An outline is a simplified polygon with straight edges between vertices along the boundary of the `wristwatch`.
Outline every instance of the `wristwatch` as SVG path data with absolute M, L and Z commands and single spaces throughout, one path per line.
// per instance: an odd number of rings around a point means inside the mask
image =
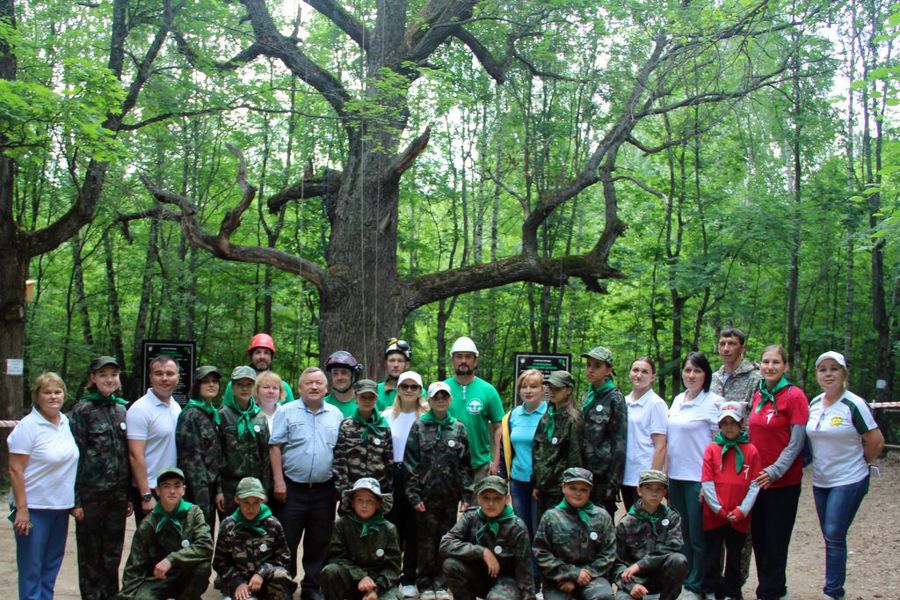
M 148 492 L 141 496 L 141 502 L 143 503 L 148 502 L 153 499 L 152 493 Z

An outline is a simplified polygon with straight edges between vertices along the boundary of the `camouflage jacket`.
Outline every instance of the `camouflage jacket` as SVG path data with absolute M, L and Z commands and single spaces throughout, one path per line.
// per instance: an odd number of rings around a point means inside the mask
M 585 394 L 582 402 L 584 423 L 583 427 L 582 450 L 583 466 L 594 474 L 592 498 L 614 499 L 618 492 L 620 482 L 624 473 L 627 427 L 627 406 L 624 397 L 618 388 L 612 388 L 598 395 L 593 388 Z
M 480 515 L 479 507 L 472 507 L 464 512 L 450 531 L 441 538 L 440 551 L 442 557 L 453 557 L 465 561 L 483 564 L 483 552 L 485 548 L 492 551 L 500 564 L 500 576 L 514 577 L 523 600 L 535 599 L 534 582 L 531 567 L 531 546 L 527 529 L 523 521 L 518 516 L 511 520 L 499 523 L 499 528 L 496 535 L 486 527 L 486 520 Z
M 335 489 L 339 493 L 349 489 L 357 479 L 366 476 L 375 478 L 380 482 L 382 493 L 390 493 L 393 482 L 393 446 L 391 430 L 386 420 L 375 412 L 374 419 L 367 424 L 362 423 L 352 416 L 343 420 L 340 426 L 337 441 L 334 449 L 333 468 Z
M 173 525 L 167 524 L 157 533 L 156 528 L 161 518 L 157 513 L 151 512 L 142 520 L 133 537 L 129 556 L 123 573 L 121 591 L 119 597 L 124 600 L 132 599 L 143 581 L 154 578 L 153 572 L 156 564 L 164 558 L 169 560 L 173 566 L 189 569 L 193 566 L 199 566 L 210 561 L 213 553 L 213 545 L 209 527 L 205 520 L 202 510 L 197 505 L 189 504 L 189 509 L 180 520 L 183 530 L 179 533 Z
M 291 553 L 285 538 L 281 523 L 273 516 L 263 519 L 259 525 L 265 531 L 262 534 L 250 527 L 239 527 L 233 515 L 224 519 L 220 526 L 216 542 L 213 568 L 222 581 L 222 592 L 226 595 L 233 595 L 237 587 L 248 582 L 254 574 L 259 574 L 266 583 L 275 578 L 291 579 L 288 568 L 291 563 Z
M 69 416 L 70 429 L 80 451 L 75 484 L 75 507 L 81 506 L 83 501 L 102 497 L 106 499 L 116 497 L 126 502 L 131 484 L 131 475 L 127 442 L 124 400 L 113 397 L 111 403 L 96 400 L 101 397 L 95 392 L 80 399 L 73 408 Z
M 658 522 L 652 523 L 648 520 L 639 518 L 629 511 L 622 519 L 616 528 L 616 563 L 613 571 L 616 584 L 630 590 L 634 583 L 624 584 L 619 580 L 620 574 L 633 564 L 639 564 L 641 568 L 654 569 L 659 567 L 671 553 L 681 551 L 683 541 L 681 529 L 681 518 L 678 512 L 662 504 L 656 511 L 659 516 Z M 642 516 L 647 515 L 642 506 L 642 500 L 638 499 L 633 507 L 634 512 Z
M 420 416 L 411 427 L 404 453 L 404 469 L 406 477 L 406 491 L 410 504 L 414 506 L 421 502 L 438 501 L 446 504 L 470 498 L 473 491 L 473 474 L 469 452 L 467 432 L 463 423 L 454 419 L 450 428 L 441 430 L 435 422 L 423 421 Z
M 602 577 L 610 579 L 616 556 L 616 543 L 612 519 L 604 509 L 594 505 L 593 512 L 588 517 L 588 522 L 582 521 L 577 512 L 569 507 L 562 509 L 555 507 L 544 513 L 534 537 L 533 545 L 535 558 L 542 576 L 558 585 L 563 582 L 576 580 L 581 569 L 585 569 L 594 577 Z
M 562 473 L 568 468 L 582 466 L 581 448 L 582 426 L 580 419 L 575 420 L 564 409 L 552 416 L 549 406 L 547 411 L 541 419 L 536 429 L 532 444 L 533 461 L 532 483 L 537 490 L 559 490 Z M 547 432 L 550 419 L 556 419 L 552 438 Z
M 397 530 L 394 525 L 386 520 L 368 532 L 366 536 L 362 536 L 362 524 L 353 520 L 350 515 L 339 517 L 335 523 L 328 552 L 327 562 L 348 567 L 352 578 L 358 581 L 367 575 L 376 583 L 380 597 L 385 591 L 399 586 L 401 554 Z
M 734 372 L 725 379 L 724 366 L 713 373 L 711 381 L 710 391 L 719 395 L 731 402 L 743 402 L 746 411 L 750 407 L 755 390 L 761 377 L 758 365 L 743 359 Z
M 220 429 L 212 416 L 197 408 L 189 405 L 179 414 L 176 430 L 177 464 L 185 474 L 186 500 L 206 506 L 212 506 L 214 498 L 209 498 L 209 487 L 216 487 L 216 493 L 221 493 L 220 471 L 222 463 L 222 455 Z
M 253 417 L 253 433 L 246 432 L 239 437 L 237 426 L 240 414 L 229 406 L 223 406 L 219 411 L 221 422 L 221 439 L 223 458 L 221 473 L 224 488 L 234 490 L 241 478 L 248 477 L 257 477 L 268 491 L 272 488 L 272 477 L 268 443 L 270 435 L 265 414 L 261 411 Z

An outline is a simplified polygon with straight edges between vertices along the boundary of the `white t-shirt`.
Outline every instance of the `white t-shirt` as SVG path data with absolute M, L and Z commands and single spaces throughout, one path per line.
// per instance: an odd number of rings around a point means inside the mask
M 650 468 L 654 451 L 653 434 L 667 434 L 667 419 L 668 405 L 650 387 L 640 398 L 634 399 L 633 392 L 626 395 L 627 415 L 626 459 L 622 485 L 631 486 L 638 486 L 640 473 Z
M 157 473 L 164 468 L 176 465 L 177 457 L 175 434 L 178 417 L 181 411 L 179 404 L 171 397 L 168 403 L 162 401 L 153 393 L 152 389 L 148 389 L 146 394 L 133 403 L 126 413 L 127 439 L 145 441 L 144 455 L 149 487 L 155 489 Z
M 702 391 L 692 401 L 685 400 L 686 391 L 676 396 L 668 413 L 667 440 L 668 473 L 670 478 L 678 480 L 700 482 L 704 452 L 718 430 L 718 417 L 719 407 L 724 399 L 717 394 Z
M 398 412 L 395 418 L 392 408 L 383 410 L 382 415 L 388 422 L 390 426 L 392 434 L 393 454 L 393 459 L 395 463 L 402 463 L 407 439 L 412 426 L 418 417 L 417 411 L 405 412 Z
M 865 400 L 847 390 L 841 398 L 826 408 L 824 404 L 824 394 L 815 397 L 810 405 L 806 432 L 810 442 L 813 456 L 813 485 L 817 487 L 828 488 L 856 483 L 864 479 L 868 474 L 868 466 L 865 460 L 861 435 L 878 427 Z
M 20 421 L 8 436 L 8 447 L 11 454 L 28 455 L 29 459 L 24 471 L 25 487 L 28 509 L 37 509 L 68 510 L 74 506 L 74 489 L 79 457 L 79 450 L 70 429 L 68 418 L 60 412 L 60 425 L 53 425 L 34 407 L 31 412 Z
M 266 417 L 269 432 L 273 431 L 273 426 L 274 418 L 275 414 L 281 409 L 281 405 L 276 402 L 274 409 L 271 415 L 270 415 L 263 410 L 260 412 Z

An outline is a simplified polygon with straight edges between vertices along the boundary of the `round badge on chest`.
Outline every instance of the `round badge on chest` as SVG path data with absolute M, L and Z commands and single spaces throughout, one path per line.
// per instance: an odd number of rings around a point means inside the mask
M 558 437 L 555 437 L 555 436 L 551 439 L 551 443 L 554 445 L 557 445 L 559 441 Z
M 380 445 L 381 444 L 381 440 L 378 438 L 374 438 L 373 442 L 375 446 L 376 445 Z
M 254 425 L 254 430 L 256 433 L 260 433 L 261 431 L 261 427 L 258 425 Z
M 456 443 L 456 441 L 454 440 L 449 440 L 448 442 L 448 446 L 452 448 L 455 447 Z
M 603 410 L 603 406 L 598 404 L 596 407 L 596 412 L 601 412 Z
M 186 548 L 190 546 L 190 541 L 186 539 L 185 539 L 181 541 L 181 546 L 182 548 Z
M 668 518 L 664 518 L 660 523 L 664 526 L 668 526 L 670 523 L 669 519 Z
M 122 430 L 126 430 L 127 429 L 127 425 L 124 421 L 120 423 L 120 427 Z
M 264 552 L 268 550 L 268 547 L 266 543 L 262 543 L 259 547 L 260 551 Z
M 590 535 L 590 539 L 594 541 L 598 540 L 598 536 L 597 532 L 591 532 Z
M 498 555 L 502 553 L 502 547 L 498 545 L 493 548 L 493 550 L 494 554 L 498 554 Z
M 384 550 L 380 548 L 375 551 L 376 556 L 380 558 L 384 556 Z

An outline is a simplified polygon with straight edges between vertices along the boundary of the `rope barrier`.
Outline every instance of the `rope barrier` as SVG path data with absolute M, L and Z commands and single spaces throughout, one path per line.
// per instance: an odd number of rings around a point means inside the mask
M 893 408 L 900 408 L 900 402 L 882 402 L 878 403 L 869 403 L 870 408 L 874 409 Z

